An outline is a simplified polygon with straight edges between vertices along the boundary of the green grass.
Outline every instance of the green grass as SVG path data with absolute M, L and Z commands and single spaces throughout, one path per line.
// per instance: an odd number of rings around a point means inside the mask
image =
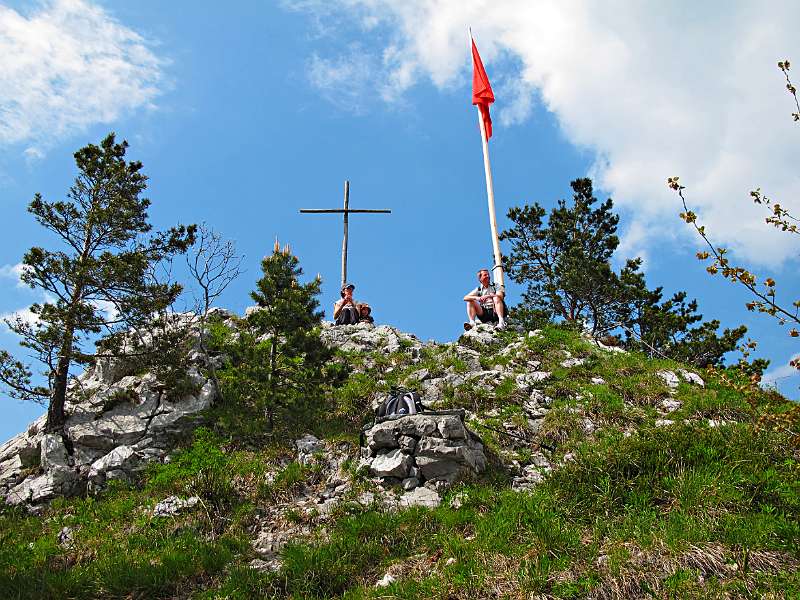
M 205 579 L 217 574 L 238 554 L 246 548 L 245 537 L 228 534 L 208 539 L 205 525 L 193 517 L 175 521 L 171 519 L 151 519 L 143 509 L 151 499 L 138 491 L 114 491 L 100 501 L 86 499 L 56 502 L 43 518 L 7 512 L 0 516 L 0 587 L 4 598 L 31 598 L 170 597 L 184 584 Z M 73 528 L 74 543 L 71 548 L 62 548 L 58 542 L 58 533 L 64 525 Z
M 464 505 L 454 510 L 446 502 L 438 509 L 385 513 L 370 511 L 337 520 L 326 538 L 291 545 L 284 554 L 284 568 L 277 574 L 258 575 L 233 572 L 216 591 L 220 596 L 245 597 L 257 591 L 268 597 L 317 598 L 363 598 L 391 596 L 405 598 L 494 597 L 498 589 L 511 598 L 545 593 L 557 597 L 582 597 L 594 590 L 630 585 L 646 586 L 669 597 L 722 597 L 737 590 L 753 590 L 789 598 L 800 592 L 797 570 L 800 542 L 797 461 L 782 437 L 755 431 L 749 424 L 715 429 L 687 425 L 674 432 L 654 428 L 628 438 L 608 438 L 578 450 L 575 460 L 530 493 L 519 494 L 487 484 L 459 489 Z M 406 574 L 386 590 L 375 591 L 372 586 L 390 568 Z M 776 557 L 783 568 L 762 568 L 765 557 Z M 705 572 L 684 565 L 704 565 Z
M 62 499 L 54 501 L 42 517 L 29 516 L 17 510 L 5 509 L 0 514 L 0 588 L 3 598 L 81 598 L 116 597 L 169 598 L 187 587 L 198 588 L 212 584 L 225 570 L 250 554 L 248 532 L 256 505 L 283 498 L 315 476 L 315 469 L 290 462 L 267 481 L 266 474 L 275 470 L 274 461 L 280 453 L 273 450 L 259 453 L 226 450 L 222 440 L 207 429 L 199 428 L 190 446 L 175 455 L 169 464 L 152 466 L 139 487 L 115 483 L 99 498 Z M 151 516 L 153 505 L 172 493 L 181 496 L 198 495 L 201 500 L 199 505 L 174 517 L 157 518 Z M 73 529 L 73 544 L 64 547 L 58 543 L 59 531 L 67 526 Z

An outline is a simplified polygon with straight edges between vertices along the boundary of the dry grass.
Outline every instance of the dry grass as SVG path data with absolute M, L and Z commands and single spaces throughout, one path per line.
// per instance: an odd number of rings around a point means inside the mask
M 600 582 L 592 591 L 589 597 L 598 600 L 611 600 L 641 598 L 666 598 L 665 580 L 681 571 L 693 571 L 700 591 L 712 577 L 721 583 L 736 581 L 743 585 L 751 594 L 754 590 L 754 576 L 758 574 L 776 575 L 782 572 L 792 572 L 798 568 L 798 561 L 787 554 L 765 551 L 751 551 L 747 556 L 717 542 L 692 547 L 676 556 L 663 547 L 644 550 L 632 543 L 624 543 L 623 547 L 628 559 L 615 568 L 608 554 L 601 553 L 594 565 L 600 576 Z M 577 573 L 566 573 L 561 575 L 573 579 Z

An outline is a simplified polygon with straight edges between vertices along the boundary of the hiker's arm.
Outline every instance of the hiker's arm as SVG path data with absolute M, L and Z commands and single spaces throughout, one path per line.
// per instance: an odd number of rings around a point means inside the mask
M 477 290 L 473 290 L 468 293 L 468 294 L 464 296 L 463 300 L 466 301 L 479 301 L 481 297 L 477 294 Z
M 339 315 L 343 306 L 344 302 L 342 301 L 336 301 L 334 305 L 333 318 L 336 319 Z

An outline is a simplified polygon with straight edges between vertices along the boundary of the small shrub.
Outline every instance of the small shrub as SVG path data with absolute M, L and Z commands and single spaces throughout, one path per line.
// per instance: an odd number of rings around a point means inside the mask
M 151 466 L 150 477 L 147 485 L 148 489 L 163 491 L 175 491 L 176 485 L 181 482 L 187 482 L 191 479 L 198 476 L 202 471 L 211 472 L 224 472 L 229 460 L 221 447 L 221 440 L 208 429 L 202 427 L 195 430 L 193 443 L 190 447 L 177 453 L 170 463 Z
M 211 511 L 216 515 L 223 513 L 233 504 L 235 497 L 235 492 L 231 482 L 230 474 L 225 470 L 215 467 L 203 467 L 190 481 L 187 486 L 187 492 L 192 495 L 198 496 Z

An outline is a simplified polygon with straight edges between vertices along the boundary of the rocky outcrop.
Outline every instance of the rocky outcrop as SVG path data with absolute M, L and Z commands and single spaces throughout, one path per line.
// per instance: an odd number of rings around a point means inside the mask
M 495 347 L 502 344 L 502 340 L 497 334 L 497 330 L 495 326 L 488 324 L 481 324 L 479 323 L 463 333 L 459 340 L 462 345 L 479 349 L 489 347 Z
M 449 486 L 459 479 L 482 472 L 487 465 L 482 442 L 478 436 L 466 428 L 463 421 L 463 412 L 453 410 L 452 414 L 425 413 L 392 418 L 376 424 L 366 432 L 366 444 L 362 452 L 362 465 L 368 467 L 370 474 L 381 479 L 384 483 L 401 485 L 405 490 L 411 490 L 422 485 L 439 489 Z
M 0 446 L 0 497 L 10 504 L 32 506 L 59 496 L 69 496 L 99 489 L 110 479 L 129 479 L 151 462 L 162 460 L 174 447 L 177 440 L 189 435 L 202 420 L 202 413 L 213 404 L 217 394 L 213 383 L 200 374 L 199 356 L 195 355 L 194 364 L 188 367 L 187 376 L 192 392 L 173 400 L 153 374 L 133 374 L 131 365 L 122 360 L 101 359 L 80 376 L 69 388 L 65 411 L 67 415 L 65 434 L 69 448 L 61 435 L 43 433 L 45 417 L 37 420 L 25 431 Z
M 388 325 L 376 325 L 364 322 L 353 325 L 335 325 L 330 322 L 324 322 L 321 334 L 321 339 L 327 346 L 350 352 L 354 351 L 363 352 L 377 352 L 388 354 L 404 351 L 417 355 L 423 346 L 422 342 L 414 336 L 400 331 Z
M 10 503 L 34 505 L 58 496 L 100 490 L 110 479 L 131 479 L 151 462 L 163 460 L 175 446 L 176 440 L 189 435 L 215 400 L 215 386 L 201 374 L 203 357 L 197 343 L 188 356 L 192 365 L 187 371 L 193 390 L 178 399 L 172 398 L 153 374 L 135 372 L 135 366 L 122 360 L 100 359 L 82 375 L 68 390 L 66 440 L 42 432 L 44 418 L 33 423 L 28 430 L 0 446 L 0 497 Z M 390 326 L 364 323 L 345 326 L 322 323 L 321 339 L 327 346 L 358 355 L 351 368 L 375 375 L 381 390 L 391 378 L 385 374 L 396 367 L 401 374 L 400 383 L 418 390 L 426 407 L 434 409 L 462 405 L 477 411 L 466 413 L 470 426 L 490 437 L 500 460 L 511 469 L 515 489 L 524 489 L 538 482 L 550 467 L 543 456 L 529 460 L 527 449 L 534 449 L 553 402 L 543 393 L 551 377 L 530 339 L 543 335 L 538 329 L 512 338 L 490 325 L 479 324 L 452 343 L 423 342 Z M 465 426 L 464 414 L 425 414 L 391 420 L 376 425 L 367 435 L 367 447 L 362 460 L 372 475 L 388 487 L 408 493 L 420 487 L 436 490 L 484 469 L 487 461 L 481 440 Z M 325 459 L 326 446 L 311 435 L 297 441 L 298 460 L 306 466 Z M 501 415 L 497 408 L 480 409 L 472 396 L 491 399 L 502 385 L 507 395 L 511 388 L 517 413 Z M 679 369 L 657 373 L 668 390 L 675 392 L 681 380 L 702 387 L 704 381 L 695 373 Z M 555 365 L 584 374 L 601 353 L 573 358 L 566 350 Z M 575 424 L 589 435 L 604 425 L 581 413 Z M 213 314 L 235 332 L 237 320 L 233 314 L 217 308 Z M 680 405 L 665 398 L 661 417 L 665 417 Z M 591 377 L 592 385 L 604 385 L 603 378 Z M 331 493 L 344 483 L 335 478 Z M 211 357 L 214 365 L 224 357 Z

